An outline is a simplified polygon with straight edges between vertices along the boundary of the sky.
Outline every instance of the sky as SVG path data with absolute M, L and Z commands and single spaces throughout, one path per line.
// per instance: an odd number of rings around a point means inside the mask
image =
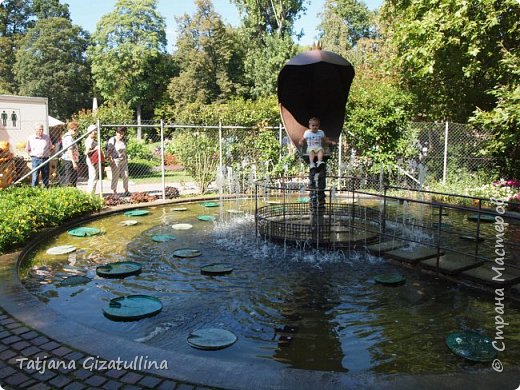
M 69 8 L 73 22 L 91 33 L 95 31 L 98 20 L 104 15 L 112 11 L 116 0 L 62 0 L 63 3 L 69 4 Z M 168 51 L 172 51 L 176 35 L 176 28 L 175 17 L 181 16 L 186 13 L 192 15 L 195 11 L 194 0 L 158 0 L 158 10 L 165 19 L 167 26 Z M 303 38 L 298 42 L 302 45 L 311 45 L 317 37 L 316 29 L 320 19 L 318 15 L 321 11 L 323 6 L 324 0 L 313 0 L 307 6 L 307 12 L 296 22 L 295 31 L 298 32 L 303 29 L 304 34 Z M 228 0 L 213 0 L 213 2 L 216 12 L 220 14 L 224 22 L 238 27 L 240 20 L 237 7 Z M 382 4 L 383 0 L 364 0 L 369 9 L 376 9 Z

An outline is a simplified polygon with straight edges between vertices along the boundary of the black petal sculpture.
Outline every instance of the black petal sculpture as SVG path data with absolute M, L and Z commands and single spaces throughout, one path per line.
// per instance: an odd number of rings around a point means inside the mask
M 351 84 L 355 73 L 352 65 L 342 57 L 332 52 L 321 50 L 310 50 L 293 57 L 281 70 L 278 77 L 278 99 L 280 106 L 281 116 L 288 135 L 294 145 L 297 145 L 308 125 L 309 118 L 318 117 L 321 122 L 320 127 L 330 139 L 338 141 L 343 126 L 345 115 L 345 108 Z

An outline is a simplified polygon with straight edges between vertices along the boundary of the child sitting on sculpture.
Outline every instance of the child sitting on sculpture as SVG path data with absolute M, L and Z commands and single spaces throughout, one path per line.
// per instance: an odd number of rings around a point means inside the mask
M 313 117 L 309 119 L 309 128 L 305 131 L 303 136 L 299 142 L 299 145 L 303 145 L 304 141 L 308 142 L 307 143 L 307 152 L 309 156 L 310 168 L 319 167 L 323 162 L 324 149 L 323 147 L 323 143 L 335 145 L 337 143 L 334 141 L 329 139 L 321 129 L 319 129 L 320 121 L 317 117 Z M 314 160 L 317 155 L 318 160 L 315 166 Z

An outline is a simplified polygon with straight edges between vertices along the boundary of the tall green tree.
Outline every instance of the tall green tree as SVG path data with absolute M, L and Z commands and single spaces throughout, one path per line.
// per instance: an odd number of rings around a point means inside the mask
M 87 51 L 92 63 L 92 72 L 96 88 L 105 99 L 126 102 L 136 109 L 138 123 L 141 119 L 141 113 L 143 106 L 154 106 L 155 102 L 160 98 L 168 80 L 170 70 L 166 53 L 166 39 L 164 19 L 157 10 L 157 0 L 118 0 L 113 11 L 103 16 L 97 25 L 96 30 L 92 36 L 92 44 Z
M 519 22 L 520 18 L 520 3 L 516 0 L 388 0 L 382 9 L 386 35 L 397 48 L 396 65 L 399 69 L 403 82 L 418 98 L 418 111 L 431 119 L 448 119 L 454 121 L 466 121 L 477 107 L 483 110 L 492 109 L 497 103 L 496 95 L 490 94 L 499 79 L 506 84 L 511 75 L 503 74 L 500 64 L 504 54 L 503 48 L 509 50 L 520 46 Z
M 9 94 L 13 94 L 17 92 L 18 88 L 14 76 L 13 70 L 17 48 L 21 38 L 28 28 L 35 24 L 32 18 L 32 5 L 30 1 L 20 0 L 4 0 L 0 5 L 0 93 Z
M 275 34 L 281 37 L 287 35 L 292 35 L 295 21 L 299 18 L 301 13 L 305 11 L 305 4 L 308 2 L 304 0 L 231 0 L 238 7 L 239 11 L 242 15 L 242 22 L 249 34 L 255 37 L 262 37 L 268 35 Z
M 297 49 L 292 39 L 294 31 L 294 23 L 306 9 L 305 5 L 309 2 L 305 0 L 233 0 L 241 13 L 243 46 L 247 48 L 244 65 L 245 69 L 245 77 L 249 91 L 249 96 L 255 98 L 268 96 L 276 92 L 276 78 L 283 65 L 295 54 Z
M 348 51 L 354 47 L 361 38 L 374 38 L 375 34 L 375 28 L 373 20 L 375 14 L 368 9 L 364 2 L 356 0 L 326 0 L 323 11 L 321 15 L 321 21 L 319 27 L 321 38 L 322 47 L 346 57 Z
M 64 119 L 70 117 L 74 112 L 88 105 L 91 91 L 90 70 L 85 54 L 88 43 L 88 34 L 78 26 L 74 26 L 69 19 L 58 17 L 38 20 L 35 26 L 29 29 L 21 40 L 19 49 L 16 55 L 16 62 L 14 66 L 15 78 L 19 86 L 19 93 L 23 95 L 49 97 L 49 114 Z
M 64 18 L 70 20 L 69 5 L 60 3 L 60 0 L 32 0 L 33 3 L 32 8 L 33 12 L 38 19 L 46 19 L 54 17 L 59 17 Z
M 177 48 L 173 56 L 175 62 L 179 70 L 179 74 L 171 79 L 167 91 L 168 103 L 180 109 L 189 103 L 196 103 L 208 104 L 215 101 L 225 101 L 241 92 L 243 70 L 242 69 L 242 51 L 238 44 L 238 35 L 229 27 L 225 26 L 219 14 L 215 12 L 211 0 L 195 0 L 196 10 L 192 17 L 186 14 L 177 19 L 178 31 Z

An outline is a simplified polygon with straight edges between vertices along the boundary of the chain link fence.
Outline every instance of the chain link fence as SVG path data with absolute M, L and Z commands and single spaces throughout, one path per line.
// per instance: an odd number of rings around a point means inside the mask
M 194 126 L 141 121 L 141 123 L 101 124 L 100 131 L 102 148 L 106 153 L 106 145 L 109 139 L 114 136 L 117 127 L 127 128 L 125 139 L 128 168 L 129 192 L 164 193 L 166 187 L 174 187 L 185 193 L 217 192 L 236 193 L 246 193 L 252 191 L 255 180 L 265 177 L 296 176 L 306 177 L 308 165 L 300 160 L 282 126 L 255 128 L 235 125 Z M 411 123 L 412 135 L 409 146 L 417 152 L 414 158 L 403 157 L 397 160 L 398 172 L 393 181 L 397 185 L 420 183 L 425 180 L 446 181 L 466 172 L 490 174 L 495 168 L 496 160 L 483 157 L 478 154 L 492 136 L 468 125 L 453 123 Z M 381 177 L 393 174 L 389 167 L 375 167 L 363 159 L 362 151 L 357 154 L 348 146 L 348 134 L 342 133 L 338 147 L 333 150 L 328 162 L 329 176 L 363 176 L 381 181 Z M 31 170 L 28 156 L 19 156 L 9 160 L 0 160 L 0 186 L 7 186 Z M 106 161 L 102 170 L 104 179 L 97 185 L 96 193 L 125 192 L 123 180 L 113 180 L 112 164 Z M 79 142 L 80 158 L 78 172 L 78 187 L 87 190 L 88 184 L 88 170 L 83 139 Z M 51 185 L 64 185 L 62 167 L 59 157 L 50 162 Z M 30 183 L 30 176 L 25 180 Z

